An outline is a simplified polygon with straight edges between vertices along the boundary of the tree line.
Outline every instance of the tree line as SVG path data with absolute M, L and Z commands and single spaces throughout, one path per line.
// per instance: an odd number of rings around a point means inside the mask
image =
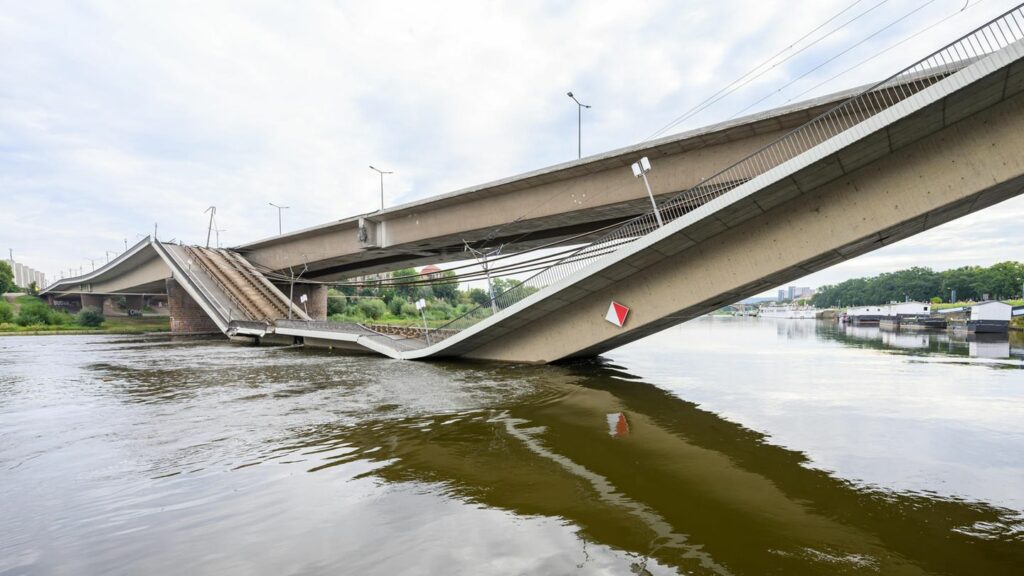
M 829 307 L 859 305 L 876 305 L 905 300 L 950 302 L 954 289 L 957 301 L 981 301 L 986 295 L 991 299 L 1009 299 L 1021 296 L 1024 279 L 1024 262 L 1006 261 L 988 267 L 978 266 L 968 266 L 937 272 L 927 267 L 916 267 L 870 277 L 853 278 L 840 283 L 821 287 L 811 299 L 811 303 L 818 307 Z
M 486 289 L 478 288 L 460 289 L 454 271 L 444 271 L 427 283 L 414 268 L 393 271 L 389 280 L 357 287 L 353 286 L 341 286 L 328 292 L 328 318 L 335 321 L 419 324 L 422 314 L 415 308 L 415 302 L 420 299 L 426 300 L 426 307 L 423 313 L 431 325 L 438 325 L 472 312 L 475 316 L 484 317 L 491 314 L 490 297 Z M 500 295 L 514 288 L 520 283 L 514 279 L 494 278 L 492 284 L 495 295 Z M 523 286 L 514 291 L 511 299 L 508 294 L 499 301 L 505 306 L 534 292 L 535 288 Z

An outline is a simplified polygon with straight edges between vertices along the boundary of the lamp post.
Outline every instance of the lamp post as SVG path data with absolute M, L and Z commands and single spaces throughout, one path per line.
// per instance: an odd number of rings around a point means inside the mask
M 573 92 L 569 91 L 566 96 L 570 97 L 578 106 L 578 158 L 581 158 L 581 131 L 582 113 L 582 109 L 585 108 L 589 109 L 592 106 L 583 104 L 574 96 Z
M 370 165 L 369 168 L 379 173 L 380 175 L 380 188 L 381 206 L 380 210 L 383 211 L 384 207 L 384 178 L 383 178 L 385 174 L 393 174 L 393 171 L 386 171 L 382 170 Z
M 643 179 L 659 227 L 663 227 L 663 222 L 659 211 L 653 196 L 653 194 L 646 175 L 651 169 L 651 165 L 649 159 L 645 156 L 638 161 L 632 164 L 632 170 L 635 177 Z
M 278 212 L 279 220 L 279 235 L 283 234 L 282 233 L 282 210 L 290 208 L 287 206 L 280 206 L 275 204 L 271 202 L 267 204 L 272 205 L 270 206 L 277 208 Z

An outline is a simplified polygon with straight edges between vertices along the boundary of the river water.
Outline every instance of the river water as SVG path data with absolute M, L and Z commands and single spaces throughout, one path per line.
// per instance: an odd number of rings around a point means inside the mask
M 1024 559 L 1024 340 L 974 342 L 943 335 L 889 333 L 810 321 L 703 318 L 614 351 L 598 362 L 561 366 L 405 362 L 297 348 L 246 347 L 219 340 L 160 336 L 0 337 L 0 574 L 881 574 L 1021 574 Z

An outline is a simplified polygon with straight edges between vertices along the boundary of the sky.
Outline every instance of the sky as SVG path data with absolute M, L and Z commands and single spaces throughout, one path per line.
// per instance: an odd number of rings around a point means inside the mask
M 570 90 L 592 108 L 584 111 L 581 136 L 584 156 L 638 143 L 775 54 L 752 82 L 665 133 L 674 133 L 858 85 L 888 76 L 1014 6 L 1014 2 L 995 0 L 934 0 L 643 2 L 349 2 L 333 1 L 73 2 L 0 0 L 0 249 L 53 279 L 72 268 L 87 270 L 158 228 L 160 239 L 204 243 L 210 206 L 216 206 L 221 243 L 227 247 L 276 234 L 278 213 L 269 203 L 290 206 L 283 213 L 284 230 L 294 230 L 378 209 L 380 178 L 368 165 L 395 172 L 385 178 L 385 205 L 412 201 L 571 160 L 577 153 L 577 106 L 565 94 Z M 916 265 L 938 269 L 1024 258 L 1024 199 L 1020 197 L 791 283 L 809 287 Z

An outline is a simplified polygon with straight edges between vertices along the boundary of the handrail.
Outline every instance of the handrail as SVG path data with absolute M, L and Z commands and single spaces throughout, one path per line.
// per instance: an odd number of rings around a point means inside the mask
M 190 246 L 184 246 L 187 252 L 199 266 L 207 275 L 215 283 L 234 305 L 235 309 L 242 315 L 246 316 L 245 320 L 258 320 L 251 314 L 248 306 L 244 305 L 234 293 L 223 283 L 194 249 Z
M 582 246 L 551 265 L 495 297 L 493 307 L 500 311 L 541 289 L 570 276 L 598 259 L 659 228 L 658 214 L 666 224 L 795 158 L 838 135 L 854 128 L 921 91 L 956 73 L 971 63 L 1024 39 L 1024 4 L 1014 8 L 895 74 L 863 90 L 687 190 L 663 202 L 653 210 L 626 222 L 591 243 Z M 432 341 L 437 342 L 453 331 L 464 330 L 491 315 L 492 301 L 471 310 L 432 331 L 438 332 Z
M 186 279 L 195 287 L 204 294 L 207 301 L 218 310 L 225 320 L 225 324 L 232 322 L 233 318 L 230 310 L 226 310 L 209 292 L 200 282 L 197 282 L 186 272 L 190 269 L 182 263 L 178 255 L 172 250 L 167 250 L 160 244 L 159 249 L 169 256 L 174 262 L 177 267 L 183 272 Z M 159 241 L 154 240 L 155 245 L 159 243 Z

